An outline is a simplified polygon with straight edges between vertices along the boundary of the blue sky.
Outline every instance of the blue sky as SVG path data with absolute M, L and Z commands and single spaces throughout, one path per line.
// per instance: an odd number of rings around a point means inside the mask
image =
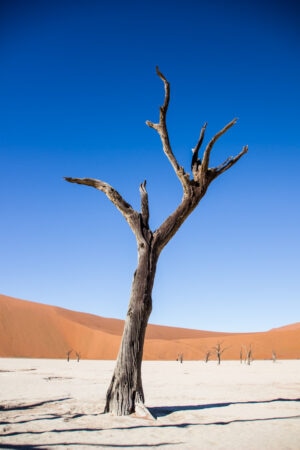
M 163 85 L 154 72 L 157 64 L 171 83 L 171 99 L 168 117 L 170 138 L 177 160 L 188 170 L 194 145 L 203 122 L 208 122 L 206 141 L 233 118 L 240 120 L 215 146 L 211 161 L 214 166 L 249 144 L 249 152 L 231 169 L 216 180 L 199 206 L 164 250 L 159 261 L 153 296 L 154 306 L 150 323 L 220 331 L 261 331 L 300 320 L 299 234 L 300 224 L 299 200 L 300 130 L 300 18 L 299 7 L 291 2 L 151 1 L 27 1 L 3 0 L 0 7 L 0 187 L 1 225 L 0 293 L 8 295 L 109 317 L 125 318 L 133 273 L 137 262 L 135 238 L 121 215 L 103 194 L 87 187 L 67 184 L 63 176 L 99 178 L 113 185 L 133 207 L 139 208 L 139 184 L 146 178 L 149 197 L 152 229 L 156 229 L 181 201 L 181 187 L 161 148 L 157 133 L 145 125 L 145 120 L 158 121 L 158 106 L 163 102 Z

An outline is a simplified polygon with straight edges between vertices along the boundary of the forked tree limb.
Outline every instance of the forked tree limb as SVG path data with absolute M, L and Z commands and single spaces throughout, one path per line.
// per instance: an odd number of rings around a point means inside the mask
M 214 136 L 207 145 L 204 152 L 201 167 L 201 172 L 204 173 L 207 171 L 209 163 L 211 151 L 216 141 L 230 129 L 237 121 L 236 117 L 235 119 L 234 119 L 230 122 L 222 129 L 217 133 Z
M 247 147 L 244 147 L 241 153 L 235 157 L 233 157 L 216 168 L 209 168 L 210 155 L 213 147 L 217 140 L 223 135 L 236 123 L 237 119 L 235 118 L 227 124 L 227 125 L 214 135 L 207 145 L 203 154 L 202 162 L 198 157 L 200 148 L 203 142 L 204 137 L 207 124 L 205 123 L 202 127 L 198 141 L 193 151 L 191 166 L 194 180 L 202 186 L 203 190 L 206 190 L 211 181 L 219 175 L 227 170 L 240 159 L 243 154 L 247 152 Z M 163 105 L 160 108 L 159 123 L 154 123 L 150 121 L 146 121 L 146 124 L 150 127 L 156 130 L 159 135 L 162 144 L 163 150 L 170 162 L 182 186 L 184 193 L 184 197 L 189 197 L 191 194 L 191 181 L 189 175 L 185 172 L 184 168 L 180 166 L 172 150 L 172 149 L 167 128 L 166 119 L 170 98 L 170 85 L 167 79 L 160 71 L 158 67 L 156 67 L 157 74 L 164 84 L 164 89 L 165 93 Z
M 209 169 L 210 171 L 213 175 L 213 179 L 214 179 L 218 176 L 226 171 L 234 165 L 244 154 L 248 152 L 248 145 L 244 146 L 242 150 L 239 154 L 234 157 L 230 157 L 226 160 L 220 165 L 212 169 Z
M 166 116 L 170 93 L 169 84 L 165 77 L 157 67 L 157 73 L 164 83 L 165 89 L 165 98 L 163 106 L 160 107 L 160 121 L 158 125 L 148 121 L 147 125 L 155 129 L 160 136 L 164 151 L 172 165 L 182 185 L 184 191 L 184 195 L 181 202 L 174 211 L 161 225 L 154 233 L 154 241 L 159 253 L 169 241 L 176 233 L 186 219 L 196 207 L 205 193 L 210 183 L 218 176 L 234 165 L 247 151 L 249 147 L 245 146 L 237 156 L 229 158 L 222 164 L 215 168 L 209 168 L 210 155 L 213 147 L 217 140 L 223 135 L 236 123 L 237 119 L 233 119 L 218 132 L 214 135 L 205 148 L 202 161 L 198 157 L 200 148 L 203 142 L 207 124 L 205 123 L 201 130 L 200 135 L 192 156 L 192 170 L 194 179 L 192 181 L 189 176 L 178 163 L 172 151 L 168 135 L 166 124 Z

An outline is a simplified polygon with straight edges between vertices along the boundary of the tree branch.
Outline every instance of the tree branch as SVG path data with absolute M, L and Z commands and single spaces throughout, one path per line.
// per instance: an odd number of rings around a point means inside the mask
M 201 166 L 201 171 L 203 175 L 206 171 L 207 171 L 209 162 L 210 156 L 211 151 L 216 141 L 232 127 L 237 121 L 236 117 L 235 119 L 234 119 L 230 122 L 221 130 L 217 133 L 215 135 L 210 141 L 206 147 L 205 151 L 204 152 L 203 158 Z
M 195 179 L 195 176 L 197 172 L 198 167 L 201 163 L 201 160 L 198 159 L 198 154 L 204 138 L 205 132 L 207 125 L 207 123 L 206 123 L 202 126 L 199 138 L 196 146 L 193 150 L 193 155 L 191 164 L 191 168 Z
M 76 178 L 66 177 L 65 180 L 72 183 L 87 185 L 102 191 L 106 195 L 122 214 L 128 223 L 136 237 L 138 243 L 144 242 L 149 243 L 151 239 L 151 243 L 159 253 L 175 234 L 186 219 L 196 207 L 204 195 L 211 181 L 234 165 L 248 150 L 247 146 L 243 147 L 242 151 L 234 157 L 230 157 L 220 165 L 214 168 L 209 168 L 209 162 L 211 151 L 216 141 L 232 127 L 236 123 L 237 119 L 233 119 L 210 140 L 204 151 L 202 161 L 198 157 L 200 148 L 203 142 L 207 124 L 205 123 L 202 127 L 198 141 L 194 149 L 191 163 L 191 167 L 194 179 L 191 180 L 189 174 L 185 172 L 183 167 L 179 166 L 170 144 L 166 121 L 166 117 L 170 99 L 170 87 L 169 82 L 156 66 L 156 71 L 159 78 L 163 81 L 165 94 L 163 103 L 160 107 L 159 123 L 145 122 L 148 126 L 156 130 L 160 138 L 164 152 L 172 166 L 182 186 L 184 194 L 181 202 L 175 210 L 160 226 L 153 234 L 149 227 L 149 213 L 148 194 L 146 190 L 146 180 L 140 185 L 141 207 L 141 213 L 134 210 L 131 205 L 126 202 L 120 194 L 107 183 L 96 179 L 88 178 Z
M 146 180 L 140 185 L 141 205 L 141 212 L 143 223 L 144 226 L 148 228 L 149 216 L 149 209 L 148 198 L 148 194 L 146 190 Z
M 150 121 L 146 121 L 146 124 L 150 127 L 156 130 L 160 137 L 162 144 L 163 150 L 170 162 L 177 176 L 180 181 L 183 188 L 184 194 L 188 195 L 189 189 L 189 175 L 185 173 L 184 168 L 179 165 L 176 158 L 173 153 L 170 143 L 169 138 L 166 122 L 166 118 L 170 97 L 170 85 L 166 78 L 160 71 L 158 67 L 156 67 L 156 71 L 159 78 L 163 81 L 165 93 L 164 102 L 160 109 L 159 123 L 154 123 Z
M 218 176 L 226 171 L 234 165 L 244 154 L 248 152 L 248 146 L 246 145 L 239 154 L 234 157 L 230 157 L 222 163 L 222 164 L 215 168 L 209 169 L 210 172 L 212 176 L 212 179 L 214 179 Z
M 205 191 L 201 192 L 200 189 L 194 186 L 194 190 L 191 186 L 191 195 L 183 197 L 182 201 L 175 210 L 171 213 L 154 233 L 154 244 L 156 247 L 158 252 L 160 252 L 177 232 L 186 219 L 192 212 L 198 204 L 200 200 L 204 195 Z
M 164 83 L 165 93 L 164 103 L 161 107 L 160 109 L 161 113 L 160 121 L 164 120 L 168 108 L 170 97 L 170 85 L 166 78 L 165 77 L 160 71 L 158 66 L 156 66 L 156 72 L 159 77 L 163 82 Z
M 180 204 L 176 209 L 161 225 L 154 233 L 154 240 L 158 250 L 161 251 L 162 249 L 176 233 L 182 224 L 196 207 L 203 196 L 204 196 L 209 185 L 216 177 L 230 168 L 248 151 L 248 146 L 245 146 L 237 156 L 228 158 L 223 164 L 215 168 L 210 168 L 204 173 L 201 172 L 201 165 L 198 169 L 196 183 L 190 182 L 190 189 L 189 194 L 183 198 Z M 217 134 L 223 134 L 232 124 L 232 122 Z
M 100 180 L 89 178 L 81 178 L 63 177 L 67 182 L 90 186 L 98 190 L 103 192 L 108 198 L 117 208 L 125 218 L 133 232 L 137 237 L 138 230 L 137 226 L 139 214 L 128 204 L 118 192 L 107 183 Z

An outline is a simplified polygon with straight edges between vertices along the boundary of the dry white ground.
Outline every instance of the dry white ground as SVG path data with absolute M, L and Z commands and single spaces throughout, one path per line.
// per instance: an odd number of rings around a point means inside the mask
M 131 417 L 116 417 L 102 413 L 107 389 L 114 365 L 114 361 L 79 361 L 16 359 L 0 359 L 0 449 L 112 449 L 116 448 L 145 449 L 157 448 L 176 449 L 226 449 L 269 450 L 300 449 L 300 361 L 255 361 L 249 366 L 236 361 L 222 362 L 219 367 L 214 360 L 206 364 L 202 362 L 143 362 L 143 381 L 147 405 L 156 419 L 151 420 Z

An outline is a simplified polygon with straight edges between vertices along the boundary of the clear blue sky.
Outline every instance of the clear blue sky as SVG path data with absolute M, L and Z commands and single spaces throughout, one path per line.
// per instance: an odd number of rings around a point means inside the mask
M 215 146 L 211 163 L 215 165 L 249 145 L 249 152 L 231 169 L 216 180 L 199 206 L 161 254 L 153 295 L 154 307 L 150 323 L 222 331 L 261 331 L 300 320 L 299 232 L 300 162 L 300 8 L 290 1 L 273 2 L 173 1 L 28 1 L 2 0 L 0 8 L 0 181 L 1 229 L 0 292 L 7 295 L 109 317 L 125 318 L 133 273 L 137 259 L 135 239 L 125 220 L 102 193 L 84 186 L 71 185 L 63 180 L 64 176 L 99 178 L 113 185 L 134 208 L 139 209 L 139 184 L 147 178 L 152 229 L 156 229 L 181 200 L 181 187 L 161 148 L 157 133 L 145 125 L 145 120 L 158 121 L 158 106 L 163 102 L 163 85 L 154 72 L 156 64 L 171 82 L 171 100 L 168 119 L 170 137 L 176 158 L 188 171 L 191 154 L 203 123 L 208 122 L 206 140 L 233 118 L 240 120 Z

